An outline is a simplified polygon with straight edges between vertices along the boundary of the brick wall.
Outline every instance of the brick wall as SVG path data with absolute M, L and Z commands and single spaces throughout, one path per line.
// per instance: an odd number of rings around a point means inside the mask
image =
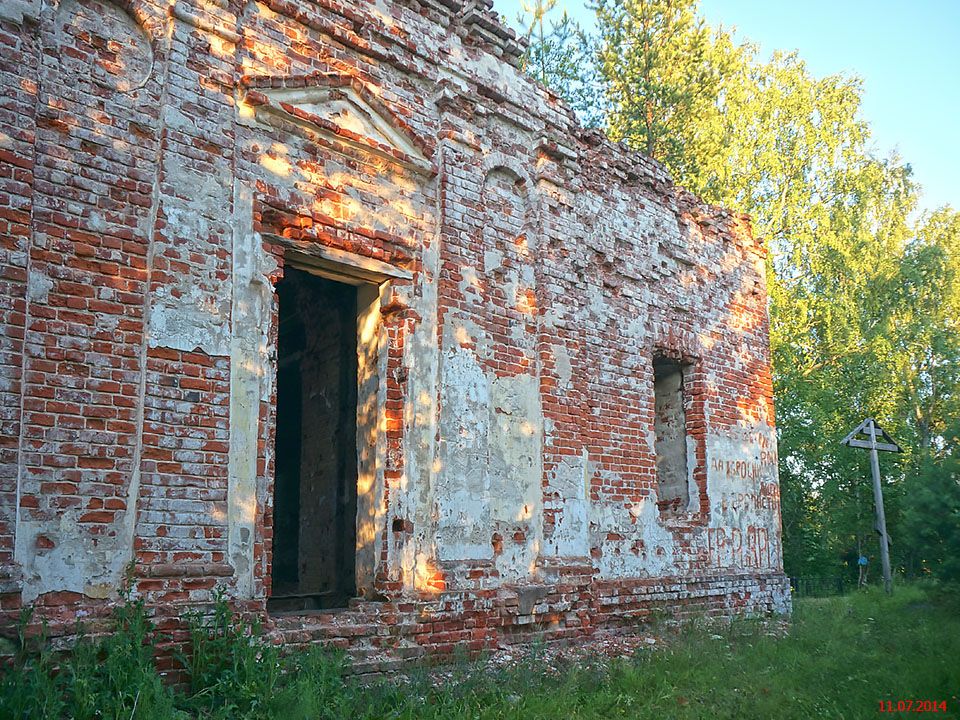
M 397 657 L 524 639 L 533 630 L 559 639 L 635 622 L 655 607 L 722 612 L 790 609 L 781 565 L 779 499 L 762 248 L 742 216 L 704 204 L 674 184 L 660 165 L 578 127 L 569 110 L 515 67 L 519 46 L 484 5 L 451 0 L 394 0 L 384 3 L 97 0 L 18 0 L 0 9 L 0 326 L 0 605 L 7 631 L 20 604 L 33 602 L 66 627 L 78 612 L 103 613 L 129 580 L 164 619 L 207 602 L 219 585 L 242 607 L 265 615 L 271 574 L 278 281 L 290 266 L 362 283 L 377 304 L 359 329 L 366 367 L 358 448 L 363 468 L 363 565 L 365 598 L 344 615 L 268 621 L 279 636 L 295 642 L 324 638 Z M 683 362 L 689 503 L 666 511 L 658 498 L 653 356 Z

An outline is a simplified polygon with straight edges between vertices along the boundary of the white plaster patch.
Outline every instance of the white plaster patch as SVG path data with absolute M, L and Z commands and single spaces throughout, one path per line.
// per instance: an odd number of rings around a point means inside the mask
M 553 345 L 553 353 L 555 364 L 555 370 L 559 383 L 559 388 L 571 388 L 572 366 L 569 355 L 565 346 L 561 344 Z
M 256 492 L 258 449 L 261 433 L 259 419 L 261 402 L 268 401 L 271 395 L 274 370 L 268 347 L 268 336 L 273 299 L 273 289 L 267 276 L 275 269 L 275 259 L 263 252 L 261 236 L 252 230 L 252 199 L 249 190 L 238 185 L 235 200 L 236 213 L 234 231 L 232 316 L 233 320 L 230 347 L 230 435 L 228 469 L 228 557 L 234 569 L 237 597 L 246 599 L 254 596 L 254 544 L 258 505 Z
M 484 252 L 484 268 L 486 273 L 493 272 L 501 267 L 503 260 L 503 254 L 501 250 L 497 249 L 486 249 Z
M 490 457 L 489 473 L 491 520 L 509 534 L 519 529 L 525 540 L 505 543 L 505 552 L 495 559 L 502 578 L 513 579 L 527 578 L 534 574 L 541 544 L 542 526 L 542 413 L 540 404 L 539 381 L 535 375 L 521 375 L 494 378 L 491 382 Z
M 581 456 L 564 456 L 550 477 L 548 492 L 559 497 L 556 501 L 551 497 L 550 506 L 556 505 L 555 523 L 551 534 L 544 542 L 544 554 L 562 557 L 586 557 L 589 553 L 589 482 L 593 470 L 585 449 Z
M 609 308 L 601 288 L 590 284 L 586 289 L 587 297 L 586 310 L 587 308 L 590 317 L 594 318 L 601 323 L 606 321 L 609 312 Z
M 48 276 L 35 270 L 29 274 L 27 286 L 27 297 L 30 302 L 46 303 L 49 291 L 53 288 L 54 283 Z
M 654 496 L 648 496 L 628 506 L 605 503 L 591 506 L 591 521 L 593 545 L 601 548 L 601 557 L 595 561 L 602 578 L 609 579 L 627 577 L 656 577 L 678 573 L 673 535 L 663 524 Z M 606 538 L 612 534 L 623 538 L 611 541 Z
M 781 555 L 780 503 L 775 432 L 767 425 L 760 425 L 734 432 L 707 435 L 708 494 L 710 503 L 710 525 L 701 539 L 701 549 L 708 554 L 711 565 L 722 568 L 749 569 L 779 569 L 782 563 Z
M 91 230 L 103 232 L 108 228 L 106 220 L 101 212 L 92 209 L 87 220 L 88 226 Z
M 436 479 L 437 547 L 439 560 L 452 560 L 486 558 L 492 555 L 490 540 L 489 476 L 486 471 L 488 461 L 490 385 L 474 355 L 469 351 L 454 345 L 444 354 L 442 365 L 440 430 L 440 469 Z
M 192 265 L 189 272 L 176 274 L 172 282 L 157 288 L 151 302 L 148 330 L 149 347 L 167 347 L 187 351 L 200 350 L 212 356 L 229 356 L 231 340 L 229 324 L 232 290 L 229 283 L 217 277 L 225 269 L 217 267 L 216 253 L 204 254 L 202 263 Z M 222 222 L 210 220 L 222 216 L 232 199 L 217 173 L 200 173 L 186 167 L 176 155 L 166 156 L 164 165 L 165 183 L 183 188 L 189 199 L 169 197 L 164 199 L 163 206 L 166 222 L 161 234 L 165 240 L 157 242 L 156 253 L 161 258 L 168 247 L 182 255 L 184 246 L 207 248 L 218 234 L 229 238 L 229 228 Z
M 42 523 L 20 519 L 17 529 L 15 555 L 22 570 L 22 602 L 28 604 L 44 593 L 58 591 L 78 592 L 92 598 L 117 596 L 124 571 L 130 560 L 129 548 L 124 546 L 124 534 L 91 536 L 85 527 L 77 523 L 78 511 L 65 511 L 52 523 Z M 42 535 L 52 541 L 54 547 L 40 551 L 36 550 L 37 538 Z
M 460 267 L 461 279 L 459 284 L 459 288 L 461 292 L 467 300 L 477 303 L 481 300 L 481 295 L 482 281 L 475 267 L 465 265 Z

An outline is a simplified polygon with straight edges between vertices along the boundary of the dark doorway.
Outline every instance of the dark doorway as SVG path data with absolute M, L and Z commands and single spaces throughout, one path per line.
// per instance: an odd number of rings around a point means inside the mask
M 344 607 L 356 593 L 357 439 L 357 288 L 287 267 L 277 287 L 279 314 L 272 592 L 269 604 L 271 611 L 292 611 Z

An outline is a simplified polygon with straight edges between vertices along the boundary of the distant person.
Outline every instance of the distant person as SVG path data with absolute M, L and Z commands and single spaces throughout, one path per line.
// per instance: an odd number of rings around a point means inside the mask
M 867 582 L 869 560 L 865 555 L 861 555 L 858 559 L 859 576 L 858 581 L 858 588 L 862 588 L 866 586 Z

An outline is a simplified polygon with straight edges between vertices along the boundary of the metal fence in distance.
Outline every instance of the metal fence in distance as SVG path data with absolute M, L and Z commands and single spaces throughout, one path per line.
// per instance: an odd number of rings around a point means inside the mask
M 791 577 L 790 581 L 792 593 L 795 597 L 825 597 L 843 595 L 855 589 L 857 583 L 841 576 L 834 576 L 830 577 Z

